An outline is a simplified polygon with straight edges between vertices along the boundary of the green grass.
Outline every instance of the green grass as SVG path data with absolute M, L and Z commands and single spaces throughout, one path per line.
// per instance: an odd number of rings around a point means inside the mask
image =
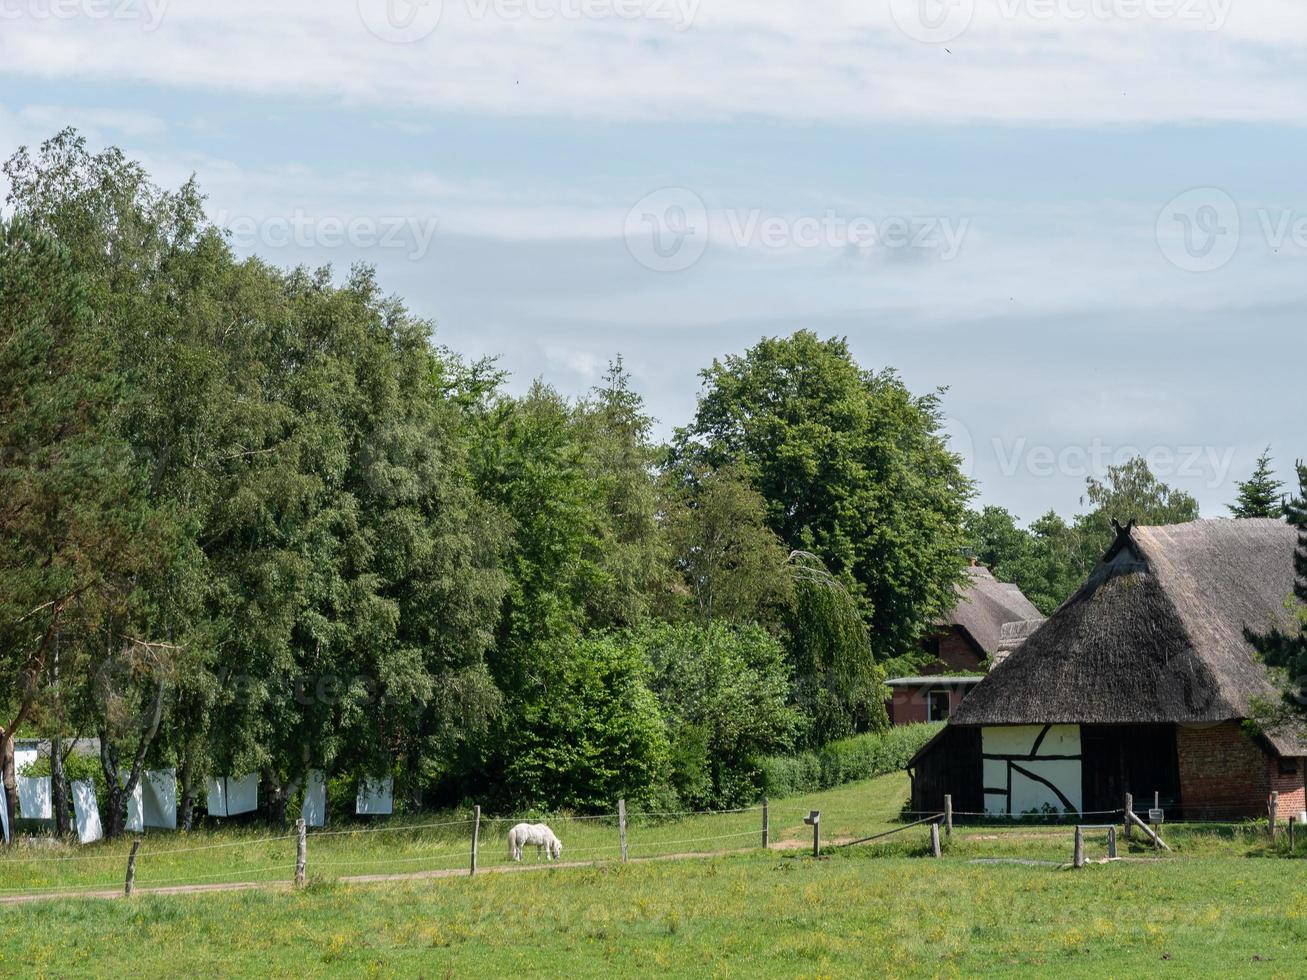
M 727 858 L 641 862 L 373 885 L 343 885 L 338 876 L 466 867 L 465 826 L 315 837 L 310 841 L 308 890 L 135 897 L 131 902 L 72 900 L 0 907 L 0 976 L 251 974 L 284 976 L 365 975 L 442 976 L 651 974 L 745 976 L 1043 974 L 1086 976 L 1211 973 L 1223 976 L 1297 976 L 1307 938 L 1307 863 L 1263 857 L 1272 851 L 1255 828 L 1168 827 L 1175 856 L 1066 871 L 1048 865 L 976 864 L 974 858 L 1070 859 L 1071 831 L 1066 827 L 958 827 L 940 862 L 925 857 L 926 828 L 912 828 L 880 844 L 832 850 L 818 863 L 802 850 L 762 853 L 752 836 L 760 815 L 749 813 L 657 822 L 637 817 L 630 828 L 632 857 L 741 846 L 753 849 Z M 251 880 L 253 869 L 270 865 L 269 879 L 289 879 L 294 841 L 256 842 L 257 833 L 224 832 L 146 837 L 138 881 L 141 887 L 208 874 L 231 875 L 208 880 Z M 825 839 L 850 838 L 894 827 L 906 793 L 906 779 L 897 775 L 772 804 L 774 840 L 810 841 L 802 814 L 820 807 Z M 22 851 L 0 858 L 0 889 L 120 883 L 126 846 L 118 843 L 73 851 L 67 860 L 41 863 Z M 616 828 L 600 821 L 561 821 L 566 859 L 616 856 Z M 486 825 L 481 867 L 506 864 L 501 827 Z M 1136 844 L 1131 856 L 1150 859 L 1153 853 Z

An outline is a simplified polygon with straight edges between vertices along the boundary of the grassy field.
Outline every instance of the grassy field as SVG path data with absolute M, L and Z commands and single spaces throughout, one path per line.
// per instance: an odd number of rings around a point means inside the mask
M 958 828 L 941 862 L 925 858 L 926 830 L 914 827 L 883 845 L 836 849 L 818 863 L 801 850 L 762 852 L 752 837 L 760 817 L 754 812 L 671 821 L 633 820 L 632 857 L 745 847 L 754 850 L 719 858 L 642 862 L 374 885 L 341 884 L 340 876 L 466 867 L 465 825 L 314 837 L 310 842 L 310 887 L 301 893 L 268 890 L 179 896 L 141 895 L 129 902 L 73 900 L 0 907 L 0 976 L 229 974 L 458 976 L 653 973 L 680 975 L 1030 975 L 1052 972 L 1076 976 L 1213 973 L 1225 976 L 1301 976 L 1307 944 L 1307 864 L 1263 856 L 1270 850 L 1254 828 L 1168 828 L 1175 856 L 1160 861 L 1137 845 L 1132 860 L 1071 873 L 1052 864 L 975 863 L 980 859 L 1062 862 L 1070 857 L 1070 831 L 1063 827 Z M 223 881 L 289 877 L 295 841 L 255 842 L 255 831 L 147 837 L 140 866 L 140 887 L 183 881 Z M 820 807 L 827 840 L 859 836 L 894 826 L 907 786 L 897 775 L 773 805 L 774 838 L 811 840 L 800 815 Z M 125 848 L 115 843 L 44 862 L 23 851 L 0 859 L 0 889 L 119 884 Z M 616 828 L 599 821 L 563 822 L 564 860 L 616 856 Z M 480 861 L 484 869 L 505 863 L 501 833 L 491 824 Z

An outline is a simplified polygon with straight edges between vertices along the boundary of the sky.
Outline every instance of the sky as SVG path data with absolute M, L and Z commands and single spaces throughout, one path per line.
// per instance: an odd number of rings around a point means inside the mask
M 518 392 L 538 376 L 569 395 L 583 395 L 620 353 L 665 437 L 693 416 L 702 368 L 759 340 L 803 329 L 846 337 L 865 368 L 895 368 L 916 393 L 942 389 L 946 429 L 984 503 L 1002 505 L 1027 522 L 1050 510 L 1078 513 L 1086 479 L 1137 453 L 1217 517 L 1268 445 L 1283 475 L 1307 450 L 1303 363 L 1307 235 L 1307 5 L 1295 0 L 212 0 L 0 0 L 0 157 L 76 125 L 94 146 L 117 145 L 169 187 L 195 174 L 237 251 L 283 265 L 375 265 L 382 284 L 435 324 L 436 340 L 469 356 L 497 355 Z

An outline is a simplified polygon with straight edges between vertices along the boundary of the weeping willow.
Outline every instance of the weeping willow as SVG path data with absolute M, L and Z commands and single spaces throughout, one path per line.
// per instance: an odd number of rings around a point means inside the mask
M 808 741 L 816 746 L 863 731 L 880 730 L 889 726 L 884 704 L 883 670 L 875 663 L 868 634 L 859 604 L 840 579 L 831 573 L 817 556 L 805 551 L 792 551 L 787 562 L 794 584 L 794 598 L 791 615 L 792 657 L 795 673 L 795 698 L 810 722 Z

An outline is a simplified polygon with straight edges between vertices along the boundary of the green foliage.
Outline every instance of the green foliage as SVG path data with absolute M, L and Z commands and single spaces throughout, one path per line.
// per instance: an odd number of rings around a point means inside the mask
M 789 639 L 794 675 L 794 696 L 805 717 L 804 743 L 815 746 L 858 733 L 888 728 L 884 666 L 873 660 L 871 642 L 857 605 L 840 580 L 831 575 L 816 556 L 798 552 L 791 558 L 795 596 L 789 620 Z
M 954 602 L 953 587 L 961 576 L 962 516 L 972 488 L 941 433 L 939 393 L 914 396 L 893 371 L 871 372 L 858 367 L 845 340 L 822 340 L 807 330 L 785 338 L 765 338 L 744 354 L 717 361 L 702 373 L 704 388 L 693 423 L 677 433 L 674 461 L 717 469 L 734 463 L 767 501 L 768 523 L 789 549 L 815 553 L 855 598 L 879 657 L 894 656 L 913 646 L 923 631 Z
M 117 149 L 94 153 L 70 130 L 6 163 L 11 217 L 0 228 L 0 727 L 48 736 L 99 735 L 108 834 L 121 831 L 125 794 L 146 766 L 176 766 L 185 821 L 209 775 L 258 771 L 267 818 L 283 821 L 310 768 L 327 771 L 335 795 L 364 775 L 394 774 L 401 809 L 471 798 L 608 811 L 616 799 L 716 807 L 753 801 L 762 786 L 761 757 L 886 727 L 882 661 L 905 652 L 954 599 L 969 486 L 940 431 L 939 392 L 914 396 L 893 372 L 861 369 L 845 342 L 803 332 L 761 343 L 708 369 L 696 418 L 668 448 L 653 445 L 653 422 L 619 358 L 588 397 L 571 401 L 541 382 L 512 397 L 493 362 L 466 363 L 433 342 L 433 326 L 381 291 L 372 270 L 282 269 L 236 258 L 193 181 L 163 190 Z M 1045 603 L 1064 587 L 1060 562 L 1088 532 L 1045 518 L 1026 552 L 1013 522 L 971 528 Z M 1126 471 L 1090 493 L 1103 512 L 1159 496 L 1159 488 Z M 881 764 L 835 747 L 820 765 L 839 773 Z
M 1236 502 L 1228 507 L 1233 517 L 1238 519 L 1261 518 L 1282 518 L 1286 512 L 1283 490 L 1284 483 L 1275 478 L 1269 446 L 1258 458 L 1255 470 L 1248 480 L 1239 483 Z
M 790 679 L 786 651 L 776 637 L 756 626 L 736 626 L 720 623 L 649 624 L 620 635 L 619 642 L 633 646 L 651 666 L 650 686 L 658 698 L 672 748 L 671 782 L 682 803 L 693 809 L 732 807 L 756 801 L 760 789 L 758 759 L 763 755 L 790 747 L 801 720 L 797 711 L 789 706 Z
M 1044 615 L 1050 615 L 1083 581 L 1079 535 L 1075 528 L 1051 511 L 1026 529 L 1019 527 L 1014 516 L 1001 507 L 987 506 L 981 512 L 969 511 L 964 523 L 971 550 L 980 563 L 990 569 L 998 580 L 1017 584 L 1026 596 Z
M 506 717 L 514 723 L 500 731 L 502 763 L 512 802 L 530 806 L 560 807 L 591 812 L 611 812 L 615 801 L 623 797 L 635 806 L 652 804 L 669 779 L 670 751 L 657 700 L 646 685 L 648 667 L 638 649 L 610 635 L 592 639 L 562 640 L 540 645 L 535 651 L 538 676 L 519 711 Z
M 781 797 L 829 789 L 847 783 L 902 770 L 921 747 L 939 732 L 943 723 L 925 723 L 893 727 L 883 732 L 871 733 L 829 743 L 817 750 L 769 757 L 761 760 L 764 789 L 770 797 Z
M 1191 495 L 1170 487 L 1156 478 L 1143 457 L 1137 457 L 1119 466 L 1110 466 L 1104 480 L 1089 478 L 1086 484 L 1086 500 L 1093 508 L 1089 513 L 1077 519 L 1077 527 L 1082 536 L 1082 554 L 1086 572 L 1098 561 L 1116 538 L 1110 522 L 1116 518 L 1123 525 L 1132 518 L 1140 525 L 1160 526 L 1192 522 L 1200 517 L 1198 503 Z
M 718 619 L 741 623 L 776 624 L 793 600 L 793 577 L 787 565 L 788 552 L 780 538 L 767 525 L 767 500 L 755 490 L 741 468 L 733 464 L 713 471 L 690 466 L 669 469 L 662 481 L 663 522 L 677 569 L 683 578 L 689 614 L 703 622 Z
M 1085 499 L 1094 509 L 1068 522 L 1051 511 L 1022 530 L 1015 517 L 1002 508 L 992 506 L 966 514 L 964 525 L 967 542 L 975 557 L 1002 581 L 1015 583 L 1045 615 L 1049 615 L 1083 583 L 1116 537 L 1110 523 L 1115 518 L 1123 524 L 1132 518 L 1142 525 L 1164 525 L 1194 521 L 1200 516 L 1196 499 L 1159 481 L 1141 457 L 1108 469 L 1104 480 L 1087 479 Z

